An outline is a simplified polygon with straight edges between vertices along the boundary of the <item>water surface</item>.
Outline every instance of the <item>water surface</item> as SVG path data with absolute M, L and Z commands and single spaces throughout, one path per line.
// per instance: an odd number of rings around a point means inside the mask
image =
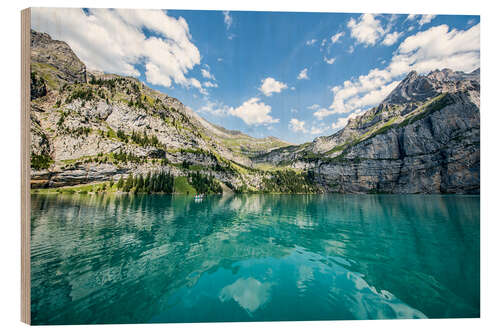
M 472 317 L 479 317 L 479 196 L 316 195 L 255 195 L 209 196 L 200 203 L 186 196 L 150 195 L 123 196 L 103 195 L 48 195 L 32 194 L 31 244 L 32 324 L 43 324 L 244 321 Z

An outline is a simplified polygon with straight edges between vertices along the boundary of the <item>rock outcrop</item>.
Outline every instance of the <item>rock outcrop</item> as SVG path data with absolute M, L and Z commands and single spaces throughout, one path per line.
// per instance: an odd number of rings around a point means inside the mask
M 31 52 L 31 62 L 32 70 L 34 69 L 44 77 L 48 77 L 46 80 L 53 84 L 52 88 L 59 88 L 59 85 L 67 83 L 71 84 L 76 83 L 85 83 L 87 78 L 86 73 L 86 66 L 75 54 L 68 44 L 62 41 L 53 40 L 47 33 L 41 33 L 31 30 L 31 40 L 30 44 Z
M 30 84 L 30 96 L 31 100 L 41 97 L 45 96 L 47 93 L 47 89 L 45 80 L 41 77 L 33 72 L 31 73 Z
M 317 164 L 318 179 L 333 191 L 348 192 L 403 193 L 479 193 L 480 178 L 479 111 L 478 105 L 472 103 L 468 93 L 449 95 L 451 103 L 442 109 L 403 127 L 395 126 L 384 133 L 356 145 L 346 151 L 340 160 Z

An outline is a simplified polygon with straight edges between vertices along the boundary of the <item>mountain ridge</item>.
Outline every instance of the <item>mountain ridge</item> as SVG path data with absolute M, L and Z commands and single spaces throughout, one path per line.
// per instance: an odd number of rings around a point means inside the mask
M 32 30 L 31 102 L 32 162 L 32 187 L 55 187 L 115 180 L 131 174 L 140 175 L 155 172 L 168 172 L 177 177 L 189 177 L 194 172 L 206 174 L 236 192 L 268 192 L 291 193 L 318 192 L 379 193 L 479 193 L 479 69 L 470 73 L 456 72 L 447 69 L 433 71 L 426 75 L 410 72 L 381 104 L 350 120 L 344 128 L 337 132 L 300 145 L 293 145 L 273 137 L 260 139 L 210 123 L 174 98 L 150 88 L 137 79 L 88 70 L 65 42 L 51 40 L 50 36 Z

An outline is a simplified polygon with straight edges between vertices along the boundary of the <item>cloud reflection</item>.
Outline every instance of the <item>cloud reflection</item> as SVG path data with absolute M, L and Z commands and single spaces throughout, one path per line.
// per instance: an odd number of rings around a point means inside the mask
M 245 279 L 241 278 L 232 284 L 227 286 L 222 289 L 218 298 L 223 302 L 233 299 L 235 301 L 251 315 L 254 312 L 268 301 L 270 295 L 271 283 L 267 282 L 263 283 L 251 277 Z

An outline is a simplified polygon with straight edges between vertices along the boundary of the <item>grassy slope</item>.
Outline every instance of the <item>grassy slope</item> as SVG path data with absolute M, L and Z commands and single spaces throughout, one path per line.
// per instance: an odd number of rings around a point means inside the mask
M 110 188 L 109 186 L 109 182 L 98 182 L 100 183 L 85 184 L 83 185 L 67 186 L 56 188 L 52 188 L 32 189 L 30 193 L 42 193 L 46 194 L 51 193 L 79 193 L 83 194 L 90 193 L 106 192 L 111 193 L 117 191 L 116 184 Z M 103 190 L 104 185 L 107 187 Z
M 290 144 L 273 138 L 259 139 L 249 137 L 245 135 L 240 135 L 242 136 L 231 138 L 220 138 L 220 141 L 227 147 L 232 150 L 236 152 L 244 153 L 253 153 L 289 146 Z
M 196 191 L 193 186 L 191 186 L 188 182 L 186 177 L 184 176 L 178 176 L 180 177 L 175 177 L 174 184 L 174 192 L 177 194 L 185 194 L 192 195 L 196 194 Z

